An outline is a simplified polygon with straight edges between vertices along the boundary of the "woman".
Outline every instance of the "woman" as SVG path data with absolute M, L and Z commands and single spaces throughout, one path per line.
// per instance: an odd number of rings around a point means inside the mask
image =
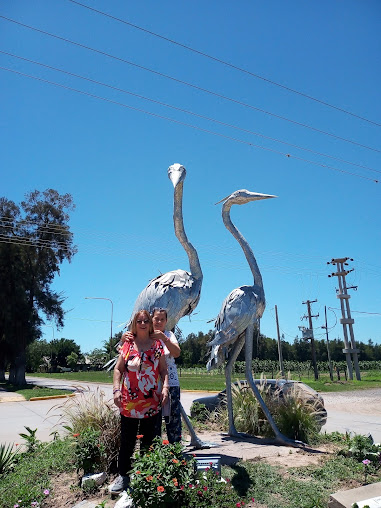
M 181 436 L 182 432 L 181 421 L 180 390 L 180 385 L 176 365 L 174 359 L 179 357 L 181 352 L 178 342 L 173 332 L 165 330 L 167 323 L 167 313 L 166 309 L 156 308 L 153 311 L 152 316 L 154 331 L 152 338 L 159 339 L 162 343 L 164 348 L 164 352 L 168 370 L 169 388 L 170 412 L 169 417 L 165 418 L 168 441 L 172 444 L 181 441 Z M 131 340 L 132 335 L 131 332 L 125 332 L 122 337 L 122 341 Z M 158 423 L 158 433 L 161 429 L 161 418 Z
M 131 327 L 131 334 L 122 347 L 114 371 L 113 387 L 114 401 L 121 413 L 121 443 L 118 462 L 119 476 L 110 488 L 110 493 L 120 493 L 129 486 L 129 478 L 128 473 L 131 469 L 131 462 L 138 432 L 141 436 L 141 449 L 148 449 L 157 433 L 158 424 L 157 422 L 160 418 L 160 407 L 168 402 L 168 375 L 163 346 L 160 341 L 153 336 L 153 326 L 152 319 L 148 311 L 140 310 L 134 316 Z M 159 377 L 161 377 L 163 387 L 161 393 L 159 389 Z

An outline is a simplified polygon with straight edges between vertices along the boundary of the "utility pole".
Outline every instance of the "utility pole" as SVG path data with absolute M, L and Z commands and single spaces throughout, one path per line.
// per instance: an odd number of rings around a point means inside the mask
M 330 354 L 329 341 L 328 331 L 327 318 L 327 308 L 325 305 L 325 326 L 322 326 L 321 328 L 326 330 L 326 334 L 327 350 L 329 367 L 330 377 L 331 381 L 333 381 L 333 370 L 331 358 Z
M 278 345 L 278 351 L 279 361 L 280 371 L 283 378 L 285 378 L 283 362 L 283 357 L 281 345 L 281 341 L 279 327 L 278 313 L 277 309 L 277 305 L 275 305 L 275 312 L 277 329 Z
M 317 302 L 317 300 L 312 301 L 308 300 L 302 303 L 307 305 L 307 309 L 308 315 L 301 318 L 302 319 L 309 319 L 309 328 L 301 327 L 303 338 L 311 341 L 311 350 L 312 362 L 314 370 L 314 375 L 316 381 L 319 377 L 318 372 L 316 358 L 316 354 L 314 341 L 313 330 L 312 317 L 318 317 L 320 314 L 315 315 L 311 315 L 311 303 Z
M 345 277 L 354 270 L 345 270 L 344 265 L 348 266 L 347 260 L 353 261 L 353 259 L 348 257 L 333 259 L 326 264 L 336 265 L 336 270 L 338 270 L 327 277 L 338 276 L 338 281 L 339 289 L 337 292 L 337 297 L 340 301 L 342 316 L 340 321 L 343 326 L 344 342 L 345 348 L 342 350 L 346 357 L 349 379 L 353 381 L 353 373 L 351 355 L 353 355 L 353 362 L 355 369 L 357 380 L 361 380 L 361 376 L 358 361 L 358 355 L 359 351 L 356 347 L 353 329 L 354 319 L 352 319 L 350 311 L 349 300 L 351 296 L 347 293 L 347 289 Z M 357 289 L 357 287 L 353 286 L 349 289 Z

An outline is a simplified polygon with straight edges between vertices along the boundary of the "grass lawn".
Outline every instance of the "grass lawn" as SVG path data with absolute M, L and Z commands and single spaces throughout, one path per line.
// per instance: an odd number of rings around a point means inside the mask
M 328 373 L 321 373 L 318 381 L 314 380 L 313 376 L 301 376 L 300 380 L 307 384 L 319 392 L 330 392 L 358 390 L 372 388 L 381 388 L 381 371 L 365 371 L 361 373 L 362 380 L 346 381 L 342 374 L 340 381 L 335 380 L 331 382 Z M 200 391 L 204 390 L 211 391 L 219 391 L 225 389 L 225 378 L 223 374 L 202 372 L 202 369 L 197 369 L 196 373 L 193 369 L 179 369 L 180 381 L 181 389 Z M 112 383 L 112 373 L 101 371 L 89 372 L 75 372 L 51 374 L 34 373 L 33 376 L 61 379 L 84 382 Z M 232 379 L 243 379 L 245 374 L 235 374 Z M 295 373 L 294 379 L 299 379 L 299 376 Z M 270 372 L 266 377 L 270 378 Z M 257 372 L 256 376 L 260 377 Z
M 222 467 L 222 476 L 229 479 L 232 487 L 232 499 L 236 499 L 231 506 L 235 506 L 237 501 L 245 501 L 245 507 L 260 508 L 326 508 L 330 494 L 338 490 L 352 488 L 381 480 L 381 469 L 373 466 L 368 470 L 369 474 L 365 477 L 363 464 L 353 458 L 338 455 L 330 446 L 327 452 L 322 451 L 319 459 L 313 464 L 291 465 L 296 462 L 295 450 L 290 449 L 290 459 L 287 464 L 272 464 L 258 457 L 256 461 L 242 461 L 231 467 L 226 466 Z M 13 470 L 0 476 L 0 506 L 11 507 L 17 504 L 21 508 L 30 508 L 31 504 L 39 501 L 41 508 L 62 508 L 73 505 L 86 498 L 93 499 L 100 496 L 100 492 L 85 492 L 79 486 L 79 477 L 75 470 L 72 439 L 68 438 L 37 446 L 36 450 L 19 456 Z M 109 496 L 105 494 L 104 501 L 107 507 L 113 506 Z M 310 454 L 308 450 L 298 452 L 298 457 L 304 454 L 307 459 Z
M 35 397 L 41 397 L 59 395 L 67 395 L 74 392 L 71 390 L 65 390 L 49 388 L 34 386 L 32 383 L 24 387 L 20 388 L 4 382 L 0 382 L 0 388 L 3 388 L 7 391 L 16 393 L 24 396 L 26 400 L 30 400 L 30 398 Z

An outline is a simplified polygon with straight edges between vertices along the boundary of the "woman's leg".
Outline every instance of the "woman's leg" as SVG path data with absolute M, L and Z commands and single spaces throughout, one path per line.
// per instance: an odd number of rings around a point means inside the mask
M 127 475 L 131 469 L 131 462 L 136 442 L 136 437 L 139 423 L 139 419 L 124 417 L 126 416 L 121 415 L 121 445 L 120 447 L 118 464 L 119 474 L 122 476 L 127 476 Z
M 171 410 L 170 421 L 166 425 L 168 439 L 171 444 L 181 441 L 181 434 L 182 430 L 181 425 L 180 399 L 180 387 L 175 386 L 169 388 L 171 400 Z
M 146 451 L 152 444 L 154 438 L 160 435 L 158 432 L 158 421 L 161 425 L 161 412 L 151 417 L 140 419 L 140 428 L 139 432 L 144 436 L 141 440 L 141 450 Z

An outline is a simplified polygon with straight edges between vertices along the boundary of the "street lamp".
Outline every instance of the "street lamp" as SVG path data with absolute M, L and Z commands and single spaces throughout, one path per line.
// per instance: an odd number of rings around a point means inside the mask
M 112 336 L 113 316 L 113 302 L 111 299 L 102 297 L 85 297 L 85 299 L 97 299 L 106 300 L 110 302 L 111 304 L 111 324 L 110 341 L 110 360 L 112 357 Z

